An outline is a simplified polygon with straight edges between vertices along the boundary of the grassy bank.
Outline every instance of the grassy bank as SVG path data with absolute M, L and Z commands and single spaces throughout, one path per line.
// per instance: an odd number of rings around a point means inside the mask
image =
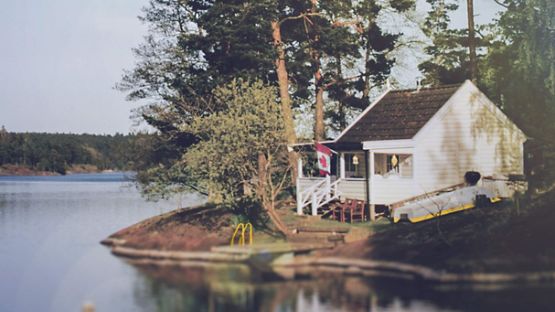
M 119 240 L 122 246 L 140 249 L 146 249 L 180 251 L 209 251 L 211 247 L 229 244 L 236 225 L 244 220 L 227 207 L 221 207 L 209 204 L 199 207 L 178 209 L 159 216 L 150 218 L 112 234 L 109 239 Z M 265 220 L 260 220 L 254 224 L 254 244 L 273 242 L 284 241 L 279 235 L 275 235 Z
M 455 272 L 528 272 L 536 271 L 555 270 L 555 249 L 552 241 L 555 236 L 555 192 L 550 192 L 528 202 L 524 202 L 518 207 L 510 201 L 486 208 L 478 208 L 417 224 L 404 223 L 392 225 L 364 240 L 344 245 L 321 255 L 355 258 L 387 260 L 423 265 L 437 269 Z
M 346 237 L 346 243 L 330 250 L 316 252 L 315 257 L 337 257 L 351 259 L 386 260 L 426 266 L 434 269 L 460 273 L 494 272 L 513 273 L 551 271 L 555 270 L 555 250 L 552 239 L 555 235 L 555 192 L 550 192 L 527 202 L 523 201 L 519 208 L 511 202 L 505 202 L 486 208 L 478 208 L 415 224 L 405 223 L 391 224 L 386 218 L 372 224 L 362 223 L 352 225 L 314 218 L 295 216 L 292 210 L 285 207 L 279 210 L 282 218 L 290 229 L 308 226 L 313 228 L 324 227 L 349 228 L 350 232 Z M 176 210 L 141 222 L 113 234 L 110 238 L 118 240 L 127 248 L 179 251 L 207 251 L 214 246 L 227 245 L 240 218 L 228 208 L 207 205 L 202 207 Z M 260 223 L 255 226 L 255 243 L 282 242 L 283 238 L 273 234 L 268 224 Z M 305 233 L 307 239 L 312 238 L 311 233 Z M 299 238 L 303 238 L 297 234 L 291 234 Z

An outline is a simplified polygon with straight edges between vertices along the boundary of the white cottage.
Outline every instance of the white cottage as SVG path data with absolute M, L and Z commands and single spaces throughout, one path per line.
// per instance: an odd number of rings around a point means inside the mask
M 374 219 L 376 207 L 384 208 L 393 203 L 418 195 L 464 182 L 464 174 L 469 171 L 477 171 L 483 176 L 523 175 L 523 144 L 526 140 L 524 133 L 491 101 L 469 80 L 461 84 L 414 90 L 388 90 L 362 112 L 335 140 L 321 142 L 337 152 L 331 177 L 306 177 L 300 169 L 297 181 L 297 212 L 302 215 L 305 209 L 310 209 L 312 214 L 317 214 L 318 208 L 342 197 L 363 200 L 369 204 L 370 216 Z M 301 160 L 298 168 L 302 168 Z

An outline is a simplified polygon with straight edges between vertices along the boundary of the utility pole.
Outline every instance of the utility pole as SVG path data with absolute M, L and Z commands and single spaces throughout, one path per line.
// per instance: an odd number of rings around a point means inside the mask
M 477 81 L 477 75 L 478 77 L 477 68 L 476 47 L 475 38 L 474 19 L 473 0 L 467 0 L 467 4 L 468 26 L 468 43 L 469 47 L 470 65 L 470 78 L 475 84 Z

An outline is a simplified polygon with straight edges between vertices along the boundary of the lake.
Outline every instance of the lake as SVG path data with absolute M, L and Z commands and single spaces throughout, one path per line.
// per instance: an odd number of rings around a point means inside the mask
M 84 302 L 93 302 L 98 311 L 362 311 L 517 311 L 525 310 L 536 311 L 550 310 L 554 304 L 553 295 L 555 288 L 549 286 L 496 288 L 488 287 L 475 288 L 467 287 L 450 288 L 417 283 L 383 279 L 348 278 L 330 275 L 313 278 L 299 276 L 293 280 L 284 280 L 280 276 L 256 273 L 245 266 L 225 266 L 214 268 L 137 268 L 114 256 L 98 242 L 121 228 L 180 206 L 191 206 L 204 202 L 204 197 L 192 193 L 178 199 L 153 203 L 144 200 L 122 172 L 106 174 L 85 174 L 51 177 L 0 177 L 0 311 L 79 311 Z

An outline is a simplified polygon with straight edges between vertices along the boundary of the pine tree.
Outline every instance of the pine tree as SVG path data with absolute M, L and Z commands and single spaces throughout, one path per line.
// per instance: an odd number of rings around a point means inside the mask
M 464 31 L 452 29 L 449 26 L 451 20 L 450 14 L 459 8 L 456 0 L 427 0 L 431 7 L 426 18 L 422 29 L 427 36 L 432 40 L 432 44 L 425 49 L 426 53 L 430 55 L 430 59 L 420 64 L 419 68 L 424 74 L 423 84 L 432 85 L 448 84 L 461 82 L 470 77 L 469 62 L 469 54 L 464 44 L 467 40 Z
M 497 30 L 498 37 L 492 44 L 494 48 L 488 54 L 481 71 L 485 72 L 483 83 L 491 97 L 500 104 L 513 120 L 530 136 L 543 141 L 554 143 L 555 131 L 555 18 L 555 2 L 543 0 L 507 0 L 500 2 L 506 9 L 499 19 Z

